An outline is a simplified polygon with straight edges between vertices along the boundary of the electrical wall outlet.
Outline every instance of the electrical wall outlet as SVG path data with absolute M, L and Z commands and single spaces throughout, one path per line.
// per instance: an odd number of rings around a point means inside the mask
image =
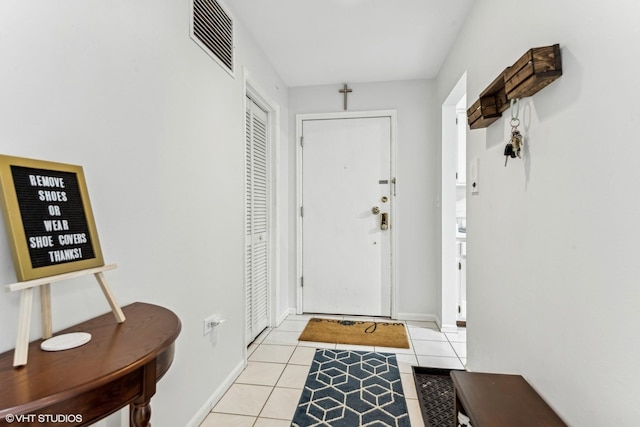
M 219 315 L 212 315 L 204 319 L 204 325 L 203 334 L 206 335 L 212 332 L 214 328 L 215 327 L 221 325 L 225 321 L 221 319 Z

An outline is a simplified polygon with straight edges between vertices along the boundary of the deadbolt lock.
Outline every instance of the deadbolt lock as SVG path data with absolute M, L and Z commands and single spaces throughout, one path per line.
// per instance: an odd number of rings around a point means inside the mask
M 382 204 L 383 203 L 386 203 L 388 200 L 389 199 L 385 196 L 384 195 L 381 199 Z
M 388 215 L 390 214 L 386 213 L 382 213 L 381 216 L 381 221 L 380 226 L 381 230 L 386 230 L 389 228 Z
M 372 213 L 375 215 L 381 214 L 380 213 L 380 208 L 378 206 L 374 206 L 372 209 Z

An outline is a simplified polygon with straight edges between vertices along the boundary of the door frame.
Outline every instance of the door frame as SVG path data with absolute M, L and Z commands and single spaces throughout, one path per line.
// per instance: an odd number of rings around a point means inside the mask
M 268 130 L 267 141 L 267 190 L 268 194 L 267 207 L 268 222 L 267 229 L 268 248 L 267 271 L 268 282 L 267 287 L 267 309 L 268 327 L 273 327 L 280 322 L 277 309 L 280 296 L 280 272 L 281 248 L 279 242 L 279 226 L 277 180 L 280 148 L 279 126 L 280 118 L 280 105 L 268 97 L 248 70 L 244 68 L 243 121 L 245 131 L 247 126 L 245 116 L 247 105 L 247 96 L 251 98 L 257 105 L 267 113 Z M 243 331 L 246 331 L 246 300 L 243 306 Z M 247 346 L 251 343 L 245 342 L 244 347 L 244 360 L 247 361 Z M 246 253 L 243 257 L 246 267 Z M 246 335 L 242 341 L 246 341 Z
M 467 92 L 467 75 L 466 70 L 459 79 L 441 106 L 442 117 L 441 136 L 441 153 L 440 166 L 441 170 L 440 185 L 440 231 L 439 254 L 440 262 L 438 273 L 441 289 L 440 293 L 438 326 L 442 332 L 457 332 L 457 294 L 456 277 L 457 273 L 455 228 L 456 224 L 456 185 L 455 172 L 457 168 L 457 139 L 458 127 L 456 123 L 457 114 L 456 107 L 459 102 Z
M 391 179 L 397 181 L 392 185 L 391 194 L 392 200 L 390 212 L 392 218 L 390 231 L 390 315 L 393 320 L 397 315 L 397 296 L 396 277 L 397 271 L 396 267 L 398 258 L 397 247 L 397 241 L 400 227 L 397 214 L 398 210 L 397 143 L 397 110 L 381 110 L 379 111 L 369 111 L 347 112 L 303 114 L 296 114 L 296 134 L 295 138 L 296 152 L 296 256 L 296 282 L 295 286 L 296 308 L 296 314 L 303 314 L 303 300 L 301 279 L 302 275 L 302 241 L 303 243 L 301 210 L 302 204 L 302 157 L 303 149 L 301 141 L 304 120 L 320 120 L 389 117 L 391 129 L 390 142 L 390 161 Z

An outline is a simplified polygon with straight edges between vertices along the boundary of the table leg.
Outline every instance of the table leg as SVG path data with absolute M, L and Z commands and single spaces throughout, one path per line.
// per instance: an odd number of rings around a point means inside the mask
M 157 371 L 156 358 L 142 367 L 142 392 L 139 398 L 134 401 L 130 406 L 130 421 L 131 427 L 151 427 L 150 421 L 151 415 L 151 410 L 150 401 L 156 390 Z
M 456 391 L 454 387 L 454 427 L 458 426 L 458 415 L 462 409 L 462 405 Z
M 136 403 L 132 403 L 130 406 L 130 423 L 131 427 L 151 427 L 150 421 L 151 417 L 151 410 L 150 401 L 147 401 L 140 404 Z

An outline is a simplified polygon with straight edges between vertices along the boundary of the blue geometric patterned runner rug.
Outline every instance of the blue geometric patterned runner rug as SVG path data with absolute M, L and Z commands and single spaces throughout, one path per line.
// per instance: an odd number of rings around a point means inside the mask
M 411 427 L 395 354 L 341 350 L 317 349 L 302 395 L 293 418 L 292 427 L 328 426 L 333 427 Z

